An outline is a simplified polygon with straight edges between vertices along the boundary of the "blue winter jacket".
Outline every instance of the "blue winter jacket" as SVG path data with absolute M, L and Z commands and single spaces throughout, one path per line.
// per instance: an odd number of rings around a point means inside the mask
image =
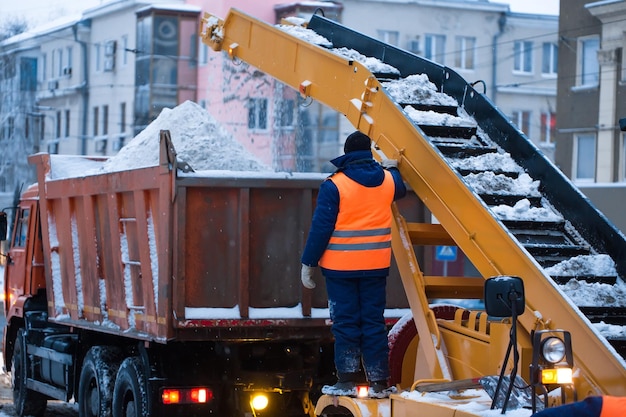
M 303 264 L 316 267 L 327 246 L 334 229 L 339 209 L 339 191 L 332 181 L 326 180 L 321 184 L 317 199 L 317 204 L 313 216 L 312 223 L 301 260 Z M 384 179 L 384 168 L 373 159 L 371 150 L 348 152 L 330 162 L 338 168 L 336 172 L 342 172 L 351 179 L 364 186 L 373 187 L 381 185 Z M 389 272 L 389 268 L 377 270 L 347 271 L 341 271 L 329 270 L 322 268 L 323 275 L 330 277 L 387 276 Z M 404 197 L 406 193 L 406 188 L 399 172 L 396 168 L 390 168 L 389 170 L 393 177 L 395 185 L 394 200 Z

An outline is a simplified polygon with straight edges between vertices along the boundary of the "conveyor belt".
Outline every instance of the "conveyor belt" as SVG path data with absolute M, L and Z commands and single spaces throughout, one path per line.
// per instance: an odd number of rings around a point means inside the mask
M 575 342 L 575 361 L 583 378 L 601 393 L 626 396 L 626 367 L 624 359 L 608 346 L 606 339 L 581 313 L 586 308 L 595 308 L 588 316 L 591 321 L 606 318 L 620 320 L 620 314 L 610 313 L 626 306 L 603 301 L 592 305 L 576 305 L 565 293 L 575 298 L 586 284 L 581 278 L 609 282 L 608 292 L 622 290 L 626 273 L 626 238 L 580 192 L 488 99 L 452 70 L 364 35 L 318 15 L 313 16 L 307 27 L 328 41 L 324 48 L 232 9 L 225 21 L 205 17 L 206 30 L 202 40 L 216 50 L 225 49 L 233 59 L 245 61 L 299 91 L 303 97 L 311 97 L 344 114 L 355 127 L 368 134 L 385 156 L 400 159 L 399 168 L 404 178 L 484 278 L 499 275 L 520 276 L 524 281 L 527 307 L 519 322 L 528 335 L 539 326 L 567 329 Z M 394 98 L 385 85 L 420 74 L 426 75 L 437 91 L 454 99 L 457 104 L 440 106 L 429 101 Z M 611 274 L 569 270 L 570 279 L 564 283 L 562 273 L 554 280 L 550 274 L 561 264 L 588 255 L 603 256 L 612 262 Z M 436 337 L 428 312 L 423 308 L 423 282 L 406 289 L 422 344 L 424 328 Z M 461 162 L 473 157 L 496 154 L 508 155 L 519 168 L 512 169 L 466 169 Z M 376 59 L 397 71 L 392 74 L 382 74 L 336 52 L 340 48 L 346 48 Z M 537 185 L 530 193 L 490 188 L 484 185 L 507 183 L 536 181 Z M 505 210 L 519 208 L 543 213 L 547 218 L 516 219 L 501 218 Z M 429 112 L 451 122 L 436 123 L 415 121 L 420 112 Z M 623 346 L 621 337 L 609 341 L 618 349 Z M 456 116 L 468 122 L 457 123 Z M 409 255 L 403 262 L 413 262 Z

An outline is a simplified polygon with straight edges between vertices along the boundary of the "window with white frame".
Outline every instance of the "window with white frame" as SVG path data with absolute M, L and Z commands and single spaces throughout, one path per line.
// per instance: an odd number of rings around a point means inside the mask
M 96 105 L 94 108 L 93 106 L 93 137 L 98 136 L 98 132 L 99 114 L 99 109 Z
M 382 41 L 391 45 L 397 46 L 398 44 L 399 32 L 397 31 L 381 30 L 377 30 L 378 39 Z
M 512 122 L 517 125 L 520 130 L 527 136 L 530 132 L 530 125 L 531 111 L 513 111 L 511 118 Z
M 532 57 L 533 43 L 530 41 L 514 41 L 514 72 L 523 73 L 532 73 Z
M 248 128 L 252 130 L 266 130 L 268 126 L 267 116 L 268 106 L 268 102 L 267 98 L 250 98 L 248 101 Z
M 43 81 L 47 80 L 47 54 L 45 53 L 43 53 L 41 57 L 42 75 L 42 81 Z
M 475 53 L 476 37 L 457 36 L 455 40 L 455 46 L 456 50 L 455 55 L 455 67 L 462 69 L 469 70 L 475 68 Z
M 445 35 L 429 34 L 425 34 L 424 56 L 428 59 L 435 61 L 441 64 L 444 64 L 445 48 Z
M 102 135 L 106 136 L 108 135 L 109 113 L 109 109 L 108 105 L 103 105 L 102 108 Z
M 208 62 L 208 45 L 203 42 L 199 42 L 199 49 L 198 53 L 199 65 L 202 66 L 206 65 Z
M 56 126 L 55 138 L 57 138 L 57 139 L 61 137 L 62 127 L 62 115 L 61 111 L 57 111 L 56 114 L 56 119 L 55 128 Z
M 579 62 L 578 66 L 579 72 L 579 85 L 584 86 L 597 86 L 599 83 L 599 64 L 597 56 L 600 44 L 599 41 L 599 37 L 591 37 L 587 38 L 581 39 L 579 43 Z
M 122 35 L 121 41 L 122 43 L 122 65 L 125 66 L 128 64 L 129 42 L 128 35 Z
M 626 183 L 626 133 L 622 133 L 622 147 L 621 156 L 622 176 L 622 181 Z
M 93 45 L 94 49 L 95 71 L 101 71 L 102 69 L 101 64 L 102 66 L 101 59 L 101 46 L 98 42 Z
M 61 77 L 64 75 L 63 70 L 63 63 L 64 65 L 63 58 L 63 49 L 59 48 L 57 51 L 57 77 Z
M 70 110 L 65 110 L 65 136 L 67 139 L 70 135 Z
M 73 60 L 73 50 L 72 46 L 68 46 L 66 49 L 67 58 L 66 60 L 66 64 L 63 70 L 64 75 L 68 77 L 71 77 L 72 72 Z
M 555 43 L 549 42 L 544 42 L 542 48 L 542 74 L 547 75 L 556 75 L 558 66 L 558 47 Z
M 575 136 L 574 151 L 574 175 L 576 181 L 589 182 L 593 182 L 595 178 L 596 160 L 596 136 L 592 133 L 587 133 L 583 134 L 579 134 Z
M 556 113 L 552 112 L 541 112 L 541 123 L 540 142 L 544 144 L 552 143 L 555 134 L 556 122 Z

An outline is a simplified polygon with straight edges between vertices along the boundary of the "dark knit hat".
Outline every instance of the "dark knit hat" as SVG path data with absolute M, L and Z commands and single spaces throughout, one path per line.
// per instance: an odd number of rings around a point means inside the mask
M 371 140 L 368 136 L 363 133 L 359 131 L 355 131 L 347 137 L 344 146 L 344 153 L 347 153 L 355 151 L 367 150 L 371 150 Z

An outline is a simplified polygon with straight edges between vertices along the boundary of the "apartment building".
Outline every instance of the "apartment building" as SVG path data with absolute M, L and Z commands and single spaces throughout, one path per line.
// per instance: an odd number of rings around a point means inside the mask
M 34 181 L 33 173 L 27 164 L 26 156 L 35 152 L 111 156 L 159 114 L 164 107 L 173 107 L 186 100 L 196 100 L 197 37 L 199 8 L 170 1 L 114 0 L 85 11 L 81 14 L 60 19 L 0 42 L 0 86 L 2 93 L 0 103 L 0 192 L 12 192 L 16 186 Z
M 557 141 L 555 161 L 564 174 L 573 180 L 581 191 L 621 230 L 626 230 L 626 219 L 622 205 L 626 198 L 626 134 L 619 129 L 619 119 L 626 117 L 626 57 L 623 51 L 626 46 L 626 33 L 624 29 L 626 18 L 626 0 L 612 0 L 592 2 L 581 0 L 569 0 L 561 3 L 561 10 L 559 22 L 559 68 L 557 114 Z
M 198 16 L 202 11 L 224 16 L 233 6 L 275 25 L 288 15 L 307 19 L 321 7 L 328 18 L 337 20 L 355 29 L 448 66 L 476 85 L 538 145 L 549 154 L 552 150 L 556 83 L 557 17 L 510 13 L 508 5 L 474 0 L 417 0 L 409 2 L 397 0 L 348 0 L 341 2 L 298 2 L 230 0 L 192 0 L 172 6 L 158 1 L 115 0 L 85 11 L 76 19 L 51 29 L 34 39 L 38 72 L 35 104 L 32 113 L 40 115 L 43 132 L 40 136 L 41 149 L 51 152 L 99 155 L 111 155 L 158 115 L 163 107 L 172 107 L 187 99 L 199 102 L 245 146 L 262 160 L 278 169 L 305 171 L 330 171 L 328 160 L 340 153 L 343 140 L 352 129 L 342 116 L 320 104 L 304 102 L 296 92 L 244 63 L 233 62 L 211 51 L 197 39 Z

